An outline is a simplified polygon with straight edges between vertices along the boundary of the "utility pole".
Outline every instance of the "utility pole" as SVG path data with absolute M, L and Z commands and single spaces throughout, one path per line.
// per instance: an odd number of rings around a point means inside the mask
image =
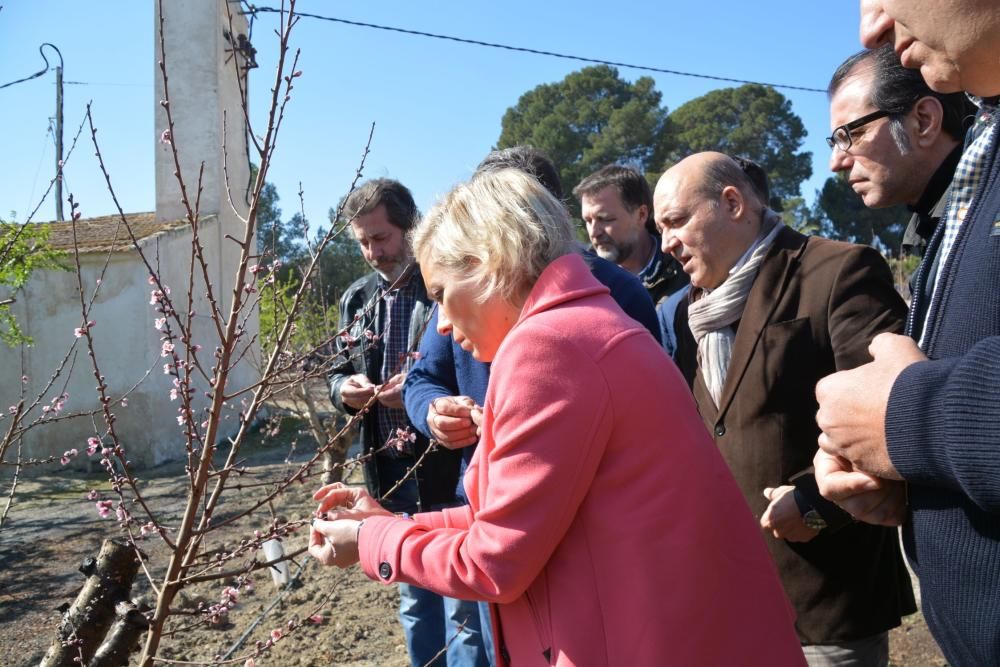
M 60 52 L 60 66 L 56 67 L 56 95 L 55 140 L 56 177 L 55 188 L 56 219 L 60 221 L 64 220 L 63 212 L 62 189 L 63 143 L 63 75 L 62 58 Z
M 42 58 L 45 62 L 45 68 L 49 67 L 49 61 L 42 49 L 47 46 L 53 50 L 59 57 L 59 65 L 56 69 L 56 126 L 55 131 L 56 137 L 56 220 L 63 220 L 62 207 L 62 109 L 62 75 L 63 65 L 62 52 L 53 44 L 46 42 L 38 48 L 38 52 L 42 54 Z

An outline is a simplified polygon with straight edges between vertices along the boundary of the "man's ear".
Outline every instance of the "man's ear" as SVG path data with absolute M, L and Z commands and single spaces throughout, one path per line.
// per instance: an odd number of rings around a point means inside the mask
M 649 207 L 645 204 L 640 204 L 635 210 L 634 214 L 644 227 L 646 224 L 646 222 L 649 218 Z
M 733 220 L 737 220 L 741 219 L 745 211 L 746 203 L 741 192 L 734 186 L 726 186 L 722 191 L 720 198 L 720 205 L 723 209 Z
M 924 148 L 928 147 L 936 141 L 942 130 L 943 108 L 940 101 L 932 96 L 926 96 L 917 101 L 911 113 L 916 126 L 916 134 L 915 138 L 918 145 Z

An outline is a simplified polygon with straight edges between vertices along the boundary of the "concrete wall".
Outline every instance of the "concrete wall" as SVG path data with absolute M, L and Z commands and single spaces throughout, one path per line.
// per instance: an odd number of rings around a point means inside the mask
M 198 190 L 198 170 L 204 163 L 200 215 L 211 218 L 201 224 L 200 236 L 211 271 L 207 279 L 220 301 L 224 319 L 228 316 L 239 253 L 238 245 L 224 237 L 244 238 L 244 226 L 237 216 L 247 214 L 245 191 L 249 176 L 241 96 L 225 32 L 230 32 L 225 0 L 169 0 L 164 3 L 164 34 L 171 110 L 175 125 L 174 137 L 192 206 Z M 154 329 L 148 273 L 135 251 L 113 254 L 91 317 L 95 320 L 96 354 L 111 393 L 118 397 L 138 382 L 125 407 L 115 405 L 116 426 L 132 461 L 139 467 L 184 456 L 182 428 L 176 422 L 178 402 L 169 401 L 172 377 L 163 374 L 160 333 Z M 82 323 L 75 273 L 37 272 L 20 296 L 14 312 L 35 345 L 20 351 L 0 349 L 0 410 L 19 401 L 22 374 L 30 377 L 24 388 L 29 397 L 40 391 L 75 341 L 70 363 L 47 397 L 70 393 L 62 414 L 98 408 L 95 380 L 85 346 L 72 333 Z M 186 218 L 170 146 L 159 141 L 167 125 L 165 112 L 159 101 L 165 98 L 159 67 L 155 65 L 156 212 L 158 221 Z M 157 236 L 146 244 L 147 259 L 160 265 L 161 279 L 171 287 L 176 308 L 185 312 L 192 251 L 190 230 L 184 229 Z M 25 439 L 25 456 L 40 458 L 75 448 L 82 452 L 77 464 L 81 466 L 87 438 L 95 432 L 91 419 L 73 419 L 44 425 Z M 207 373 L 219 340 L 209 316 L 205 282 L 199 268 L 191 293 L 197 317 L 193 340 L 204 347 L 201 353 Z M 255 383 L 259 353 L 255 348 L 234 371 L 228 391 Z M 83 280 L 89 294 L 107 257 L 101 252 L 82 255 Z M 226 192 L 223 170 L 223 117 L 225 113 L 227 130 L 225 138 L 233 206 Z M 250 339 L 259 329 L 256 312 L 241 314 Z M 247 33 L 245 17 L 233 16 L 233 34 Z M 160 60 L 159 19 L 157 15 L 150 38 L 156 42 L 156 60 Z M 202 385 L 197 393 L 202 406 L 207 386 Z M 234 416 L 226 422 L 231 433 L 238 423 Z M 103 419 L 97 418 L 97 431 L 104 432 Z

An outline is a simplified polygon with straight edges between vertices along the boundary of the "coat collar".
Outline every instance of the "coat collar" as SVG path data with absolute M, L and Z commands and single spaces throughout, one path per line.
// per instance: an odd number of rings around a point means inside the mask
M 785 294 L 807 244 L 808 237 L 788 228 L 784 228 L 777 235 L 763 262 L 749 294 L 734 342 L 732 356 L 726 381 L 722 392 L 717 415 L 722 415 L 726 412 L 741 382 L 765 327 L 769 324 L 776 308 Z
M 540 312 L 548 310 L 568 302 L 593 295 L 609 293 L 609 289 L 594 278 L 582 256 L 575 252 L 556 259 L 543 270 L 524 303 L 516 326 L 529 317 Z

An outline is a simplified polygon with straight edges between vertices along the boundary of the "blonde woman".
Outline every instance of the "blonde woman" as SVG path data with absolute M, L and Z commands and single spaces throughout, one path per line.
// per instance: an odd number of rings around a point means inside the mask
M 531 177 L 515 169 L 484 174 L 452 191 L 413 232 L 413 247 L 430 295 L 439 305 L 438 328 L 480 360 L 493 363 L 481 417 L 481 441 L 464 479 L 470 506 L 400 518 L 382 509 L 363 489 L 326 485 L 314 495 L 332 520 L 314 522 L 309 551 L 322 563 L 344 567 L 359 561 L 367 575 L 384 583 L 407 582 L 456 598 L 492 601 L 498 665 L 804 665 L 793 623 L 793 616 L 749 509 L 699 419 L 685 381 L 647 330 L 624 315 L 575 250 L 573 227 L 564 207 Z

